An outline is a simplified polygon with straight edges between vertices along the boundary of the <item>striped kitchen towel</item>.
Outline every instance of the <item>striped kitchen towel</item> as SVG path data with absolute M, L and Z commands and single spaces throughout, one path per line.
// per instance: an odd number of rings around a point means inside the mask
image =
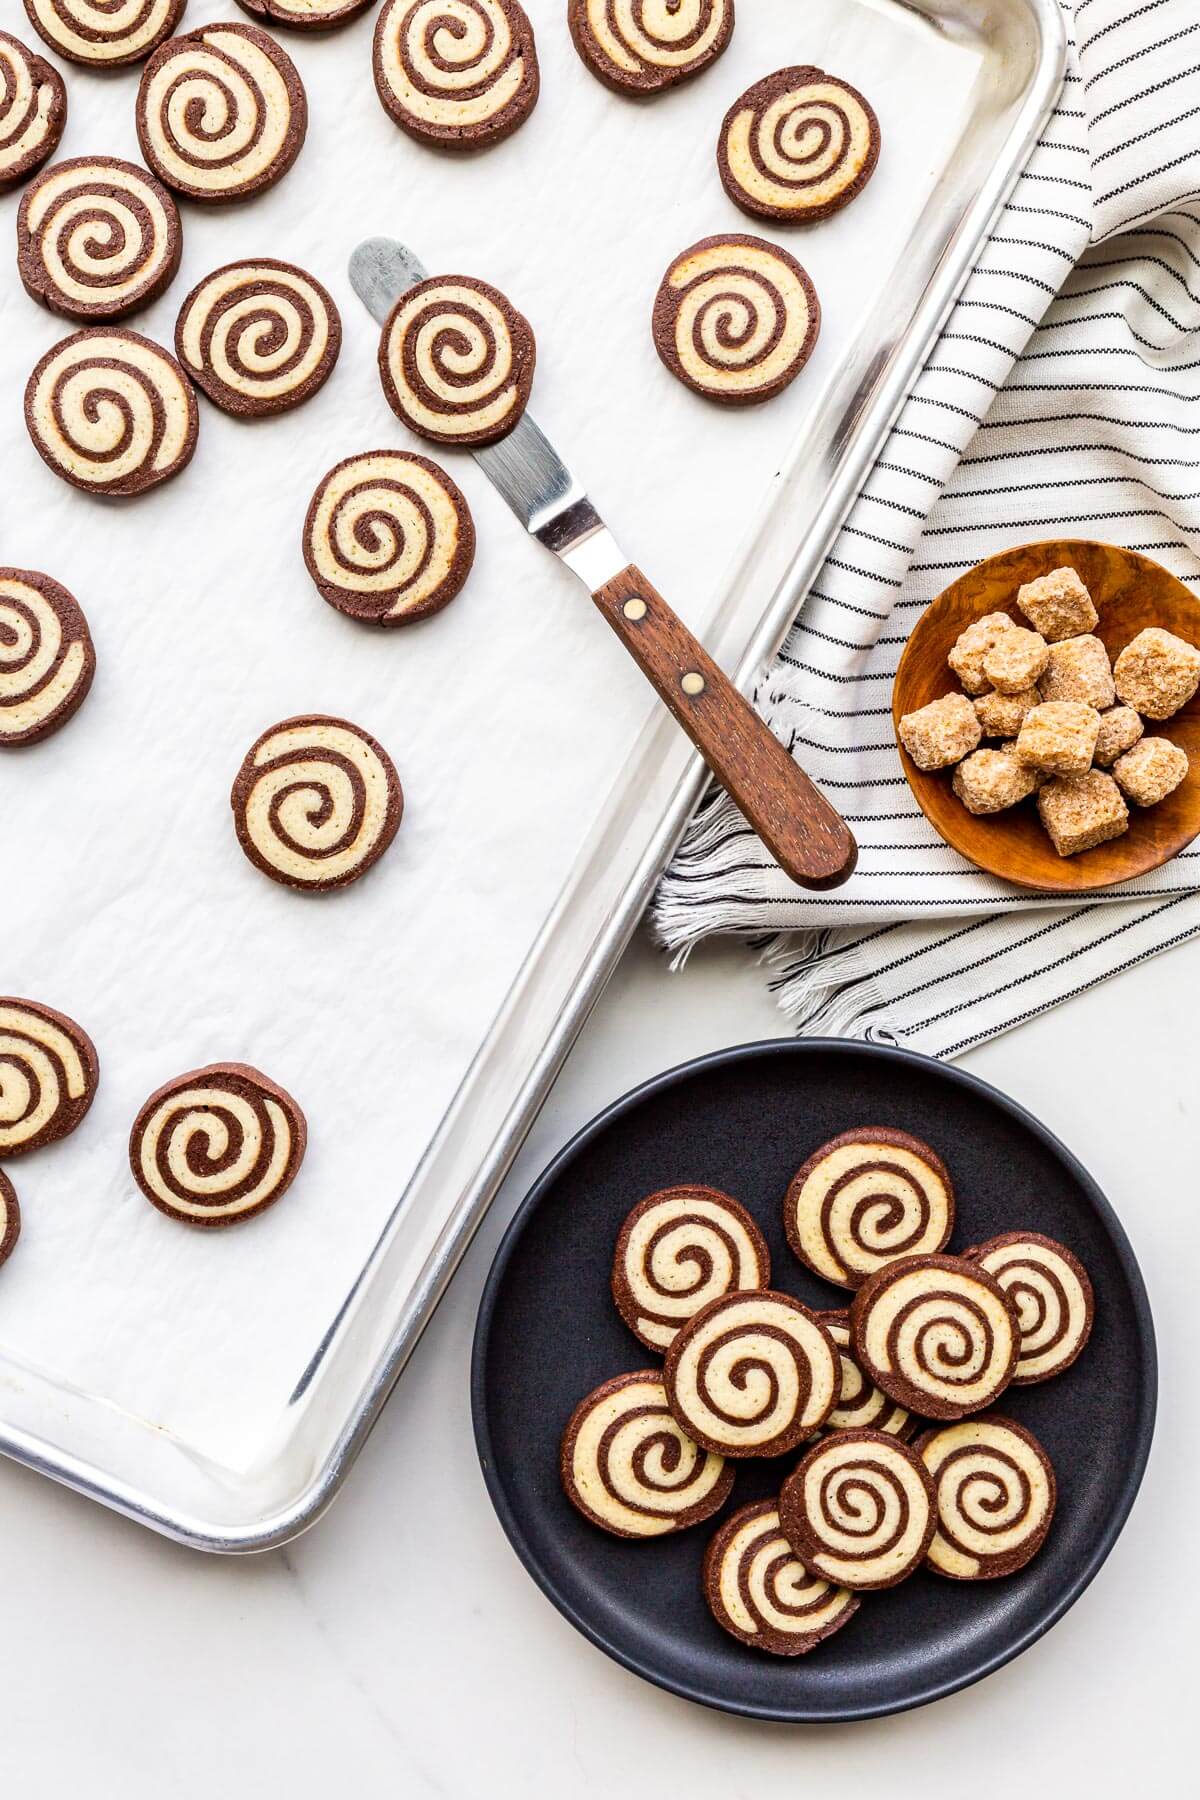
M 654 919 L 662 941 L 681 956 L 709 932 L 742 932 L 764 942 L 778 1000 L 802 1030 L 891 1039 L 949 1057 L 1200 931 L 1200 846 L 1094 902 L 1050 908 L 975 869 L 942 843 L 916 807 L 900 768 L 890 725 L 891 682 L 909 629 L 936 592 L 977 561 L 1016 542 L 1048 536 L 1101 537 L 1144 550 L 1187 581 L 1200 578 L 1200 0 L 1063 0 L 1071 42 L 1066 83 L 1055 111 L 777 660 L 756 688 L 756 705 L 852 823 L 860 844 L 860 865 L 848 885 L 828 895 L 801 892 L 782 875 L 724 794 L 715 794 L 697 816 L 659 890 Z

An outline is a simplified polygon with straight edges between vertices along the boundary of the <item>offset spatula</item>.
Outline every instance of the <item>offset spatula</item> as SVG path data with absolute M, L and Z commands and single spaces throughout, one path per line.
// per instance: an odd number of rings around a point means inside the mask
M 804 887 L 825 888 L 845 882 L 855 866 L 858 848 L 848 827 L 636 566 L 629 562 L 585 493 L 527 411 L 513 431 L 495 446 L 473 450 L 474 457 L 525 528 L 584 582 L 601 612 L 758 835 L 788 875 Z M 392 239 L 373 238 L 357 246 L 348 269 L 356 293 L 381 326 L 402 294 L 428 275 L 413 252 Z

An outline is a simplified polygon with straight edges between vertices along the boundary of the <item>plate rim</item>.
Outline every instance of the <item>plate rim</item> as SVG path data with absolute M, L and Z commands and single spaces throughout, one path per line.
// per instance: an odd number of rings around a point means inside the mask
M 972 1686 L 1023 1654 L 1066 1614 L 1096 1577 L 1122 1532 L 1143 1481 L 1154 1435 L 1158 1395 L 1158 1357 L 1152 1313 L 1140 1266 L 1121 1220 L 1094 1178 L 1064 1142 L 1019 1102 L 972 1073 L 904 1048 L 853 1039 L 755 1039 L 689 1059 L 640 1083 L 606 1105 L 568 1139 L 537 1176 L 511 1218 L 496 1249 L 481 1294 L 473 1336 L 470 1367 L 470 1402 L 475 1445 L 487 1493 L 505 1536 L 526 1571 L 553 1606 L 588 1641 L 622 1667 L 660 1689 L 713 1710 L 778 1724 L 844 1724 L 911 1711 Z M 500 1479 L 491 1440 L 485 1392 L 491 1330 L 502 1280 L 526 1225 L 562 1172 L 598 1135 L 643 1102 L 704 1071 L 769 1056 L 842 1056 L 851 1052 L 931 1073 L 998 1107 L 1028 1129 L 1064 1164 L 1088 1197 L 1109 1234 L 1131 1290 L 1135 1327 L 1144 1350 L 1144 1370 L 1136 1433 L 1129 1443 L 1130 1455 L 1117 1505 L 1081 1568 L 1042 1614 L 1016 1641 L 959 1676 L 937 1681 L 904 1701 L 825 1708 L 769 1706 L 721 1696 L 674 1677 L 616 1645 L 560 1592 L 533 1552 Z

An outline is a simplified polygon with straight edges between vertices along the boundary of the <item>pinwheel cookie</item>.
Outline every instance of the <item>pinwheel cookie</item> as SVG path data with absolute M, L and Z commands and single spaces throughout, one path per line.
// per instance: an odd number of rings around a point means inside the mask
M 333 300 L 321 283 L 294 265 L 265 257 L 223 265 L 198 284 L 183 302 L 176 326 L 175 341 L 177 356 L 194 381 L 215 404 L 234 416 L 255 417 L 280 413 L 303 403 L 320 389 L 331 374 L 341 347 L 341 320 Z
M 83 321 L 121 318 L 152 302 L 172 281 L 179 265 L 183 241 L 178 210 L 169 192 L 145 168 L 111 157 L 83 157 L 54 164 L 30 185 L 23 197 L 17 219 L 18 271 L 28 294 L 54 312 Z
M 4 1173 L 0 1170 L 0 1266 L 4 1263 L 11 1254 L 16 1245 L 20 1230 L 20 1211 L 18 1198 L 12 1183 Z
M 570 0 L 568 18 L 572 39 L 582 60 L 602 82 L 619 92 L 637 95 L 652 94 L 698 75 L 726 50 L 735 24 L 734 0 L 607 0 Z
M 726 234 L 703 239 L 675 258 L 662 280 L 654 306 L 652 332 L 659 356 L 671 373 L 692 390 L 720 403 L 737 406 L 760 404 L 778 395 L 796 378 L 812 353 L 820 328 L 820 308 L 815 289 L 805 270 L 788 252 L 761 239 L 742 234 Z
M 116 67 L 143 59 L 174 30 L 184 10 L 186 0 L 92 0 L 25 0 L 26 11 L 36 30 L 54 50 L 76 62 L 102 68 Z
M 1012 1378 L 1014 1386 L 1029 1385 L 1049 1379 L 1069 1367 L 1081 1353 L 1091 1334 L 1094 1311 L 1093 1289 L 1085 1269 L 1069 1249 L 1049 1237 L 1033 1231 L 1015 1231 L 999 1235 L 963 1253 L 966 1259 L 976 1263 L 999 1282 L 1016 1311 L 1019 1335 L 1019 1356 Z
M 825 1424 L 841 1390 L 840 1363 L 833 1342 L 817 1316 L 791 1296 L 768 1289 L 750 1293 L 733 1292 L 704 1306 L 674 1338 L 667 1354 L 664 1378 L 670 1409 L 685 1430 L 706 1448 L 730 1457 L 772 1456 L 787 1453 Z
M 99 1062 L 94 1044 L 86 1032 L 71 1018 L 38 1002 L 14 997 L 0 997 L 0 1159 L 39 1149 L 75 1130 L 92 1104 L 99 1078 Z
M 40 572 L 0 567 L 0 747 L 29 744 L 53 734 L 71 718 L 90 690 L 95 668 L 95 655 L 86 619 L 73 596 L 58 583 Z
M 194 453 L 198 424 L 196 401 L 192 385 L 175 359 L 157 344 L 129 330 L 113 327 L 77 331 L 45 354 L 31 375 L 25 394 L 25 420 L 35 448 L 52 471 L 71 484 L 95 493 L 123 497 L 138 494 L 172 477 L 185 467 Z
M 881 142 L 878 119 L 863 94 L 842 80 L 810 65 L 783 69 L 754 84 L 736 101 L 724 119 L 718 145 L 718 166 L 723 184 L 732 201 L 751 215 L 783 223 L 815 222 L 846 206 L 865 186 L 877 164 Z
M 823 1429 L 831 1432 L 872 1429 L 903 1439 L 910 1438 L 914 1429 L 914 1422 L 909 1412 L 886 1396 L 864 1373 L 854 1355 L 849 1311 L 829 1311 L 818 1315 L 833 1341 L 840 1360 L 841 1381 L 839 1397 Z
M 499 441 L 515 427 L 529 402 L 536 357 L 534 336 L 529 323 L 496 288 L 475 278 L 452 275 L 432 278 L 415 285 L 398 301 L 383 329 L 379 351 L 379 366 L 385 396 L 394 413 L 421 437 L 449 446 L 476 447 Z
M 67 96 L 63 80 L 51 65 L 9 34 L 0 30 L 0 194 L 17 185 L 52 155 L 62 136 L 67 114 Z
M 701 1448 L 670 1413 L 660 1372 L 647 1370 L 620 1375 L 600 1385 L 579 1404 L 568 1423 L 561 1445 L 560 1470 L 564 1489 L 572 1504 L 592 1523 L 620 1538 L 652 1538 L 679 1531 L 710 1517 L 726 1502 L 735 1474 L 719 1455 Z
M 793 1177 L 784 1202 L 784 1221 L 791 1249 L 816 1274 L 838 1285 L 854 1288 L 897 1257 L 940 1251 L 948 1241 L 954 1222 L 954 1193 L 949 1173 L 939 1157 L 923 1141 L 895 1128 L 870 1126 L 843 1132 L 814 1152 Z
M 243 1221 L 273 1205 L 291 1185 L 305 1153 L 307 1134 L 305 1117 L 292 1096 L 249 1065 L 233 1062 L 209 1065 L 176 1077 L 151 1095 L 140 1110 L 131 1131 L 129 1153 L 132 1172 L 144 1195 L 158 1210 L 182 1222 L 203 1227 L 220 1227 Z
M 893 1400 L 918 1414 L 937 1419 L 956 1419 L 989 1406 L 1010 1383 L 1019 1357 L 1019 1332 L 1015 1308 L 998 1281 L 975 1262 L 947 1255 L 906 1256 L 872 1275 L 859 1290 L 850 1309 L 854 1355 L 866 1374 Z
M 444 148 L 468 151 L 505 139 L 523 123 L 537 102 L 540 76 L 532 26 L 519 0 L 387 0 L 376 25 L 373 56 L 375 81 L 380 100 L 395 122 L 413 137 Z
M 706 1553 L 703 1575 L 706 1596 L 716 1622 L 742 1643 L 775 1655 L 794 1656 L 807 1652 L 842 1627 L 861 1604 L 854 1593 L 809 1572 L 783 1534 L 776 1502 L 768 1500 L 742 1507 L 720 1526 Z
M 651 1194 L 636 1205 L 625 1220 L 618 1237 L 612 1273 L 612 1294 L 623 1320 L 645 1346 L 660 1353 L 668 1349 L 678 1332 L 702 1307 L 729 1292 L 769 1287 L 770 1261 L 766 1241 L 748 1212 L 735 1200 L 720 1191 L 702 1186 L 682 1185 Z
M 936 1523 L 933 1485 L 925 1466 L 911 1447 L 882 1432 L 858 1430 L 828 1436 L 809 1452 L 783 1484 L 778 1504 L 783 1533 L 809 1571 L 854 1590 L 885 1588 L 901 1582 L 920 1565 L 930 1545 Z
M 962 1580 L 983 1580 L 1009 1575 L 1024 1567 L 1040 1548 L 1048 1532 L 1056 1505 L 1056 1480 L 1051 1462 L 1035 1436 L 1015 1421 L 995 1412 L 924 1433 L 913 1446 L 933 1481 L 938 1523 L 927 1554 L 928 1567 L 940 1574 Z

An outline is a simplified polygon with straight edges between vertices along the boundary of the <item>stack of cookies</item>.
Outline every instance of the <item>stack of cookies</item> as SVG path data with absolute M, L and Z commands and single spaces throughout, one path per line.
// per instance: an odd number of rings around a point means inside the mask
M 854 1294 L 847 1308 L 817 1312 L 771 1284 L 770 1256 L 762 1232 L 741 1202 L 715 1189 L 690 1184 L 658 1191 L 635 1205 L 619 1231 L 612 1274 L 613 1299 L 627 1326 L 664 1364 L 615 1375 L 579 1402 L 561 1440 L 561 1477 L 568 1498 L 594 1525 L 625 1539 L 660 1538 L 714 1517 L 729 1500 L 739 1460 L 801 1455 L 781 1473 L 777 1497 L 740 1507 L 724 1519 L 708 1547 L 702 1574 L 706 1596 L 716 1622 L 742 1643 L 777 1655 L 801 1655 L 851 1619 L 864 1592 L 894 1586 L 922 1567 L 963 1582 L 1008 1575 L 1025 1566 L 1048 1535 L 1057 1497 L 1053 1466 L 1032 1432 L 994 1408 L 1005 1388 L 1041 1382 L 1069 1367 L 1089 1339 L 1095 1305 L 1088 1276 L 1070 1249 L 1035 1231 L 1012 1231 L 950 1256 L 956 1204 L 949 1171 L 928 1144 L 892 1127 L 864 1127 L 842 1133 L 806 1159 L 784 1197 L 784 1221 L 790 1247 L 813 1274 Z

